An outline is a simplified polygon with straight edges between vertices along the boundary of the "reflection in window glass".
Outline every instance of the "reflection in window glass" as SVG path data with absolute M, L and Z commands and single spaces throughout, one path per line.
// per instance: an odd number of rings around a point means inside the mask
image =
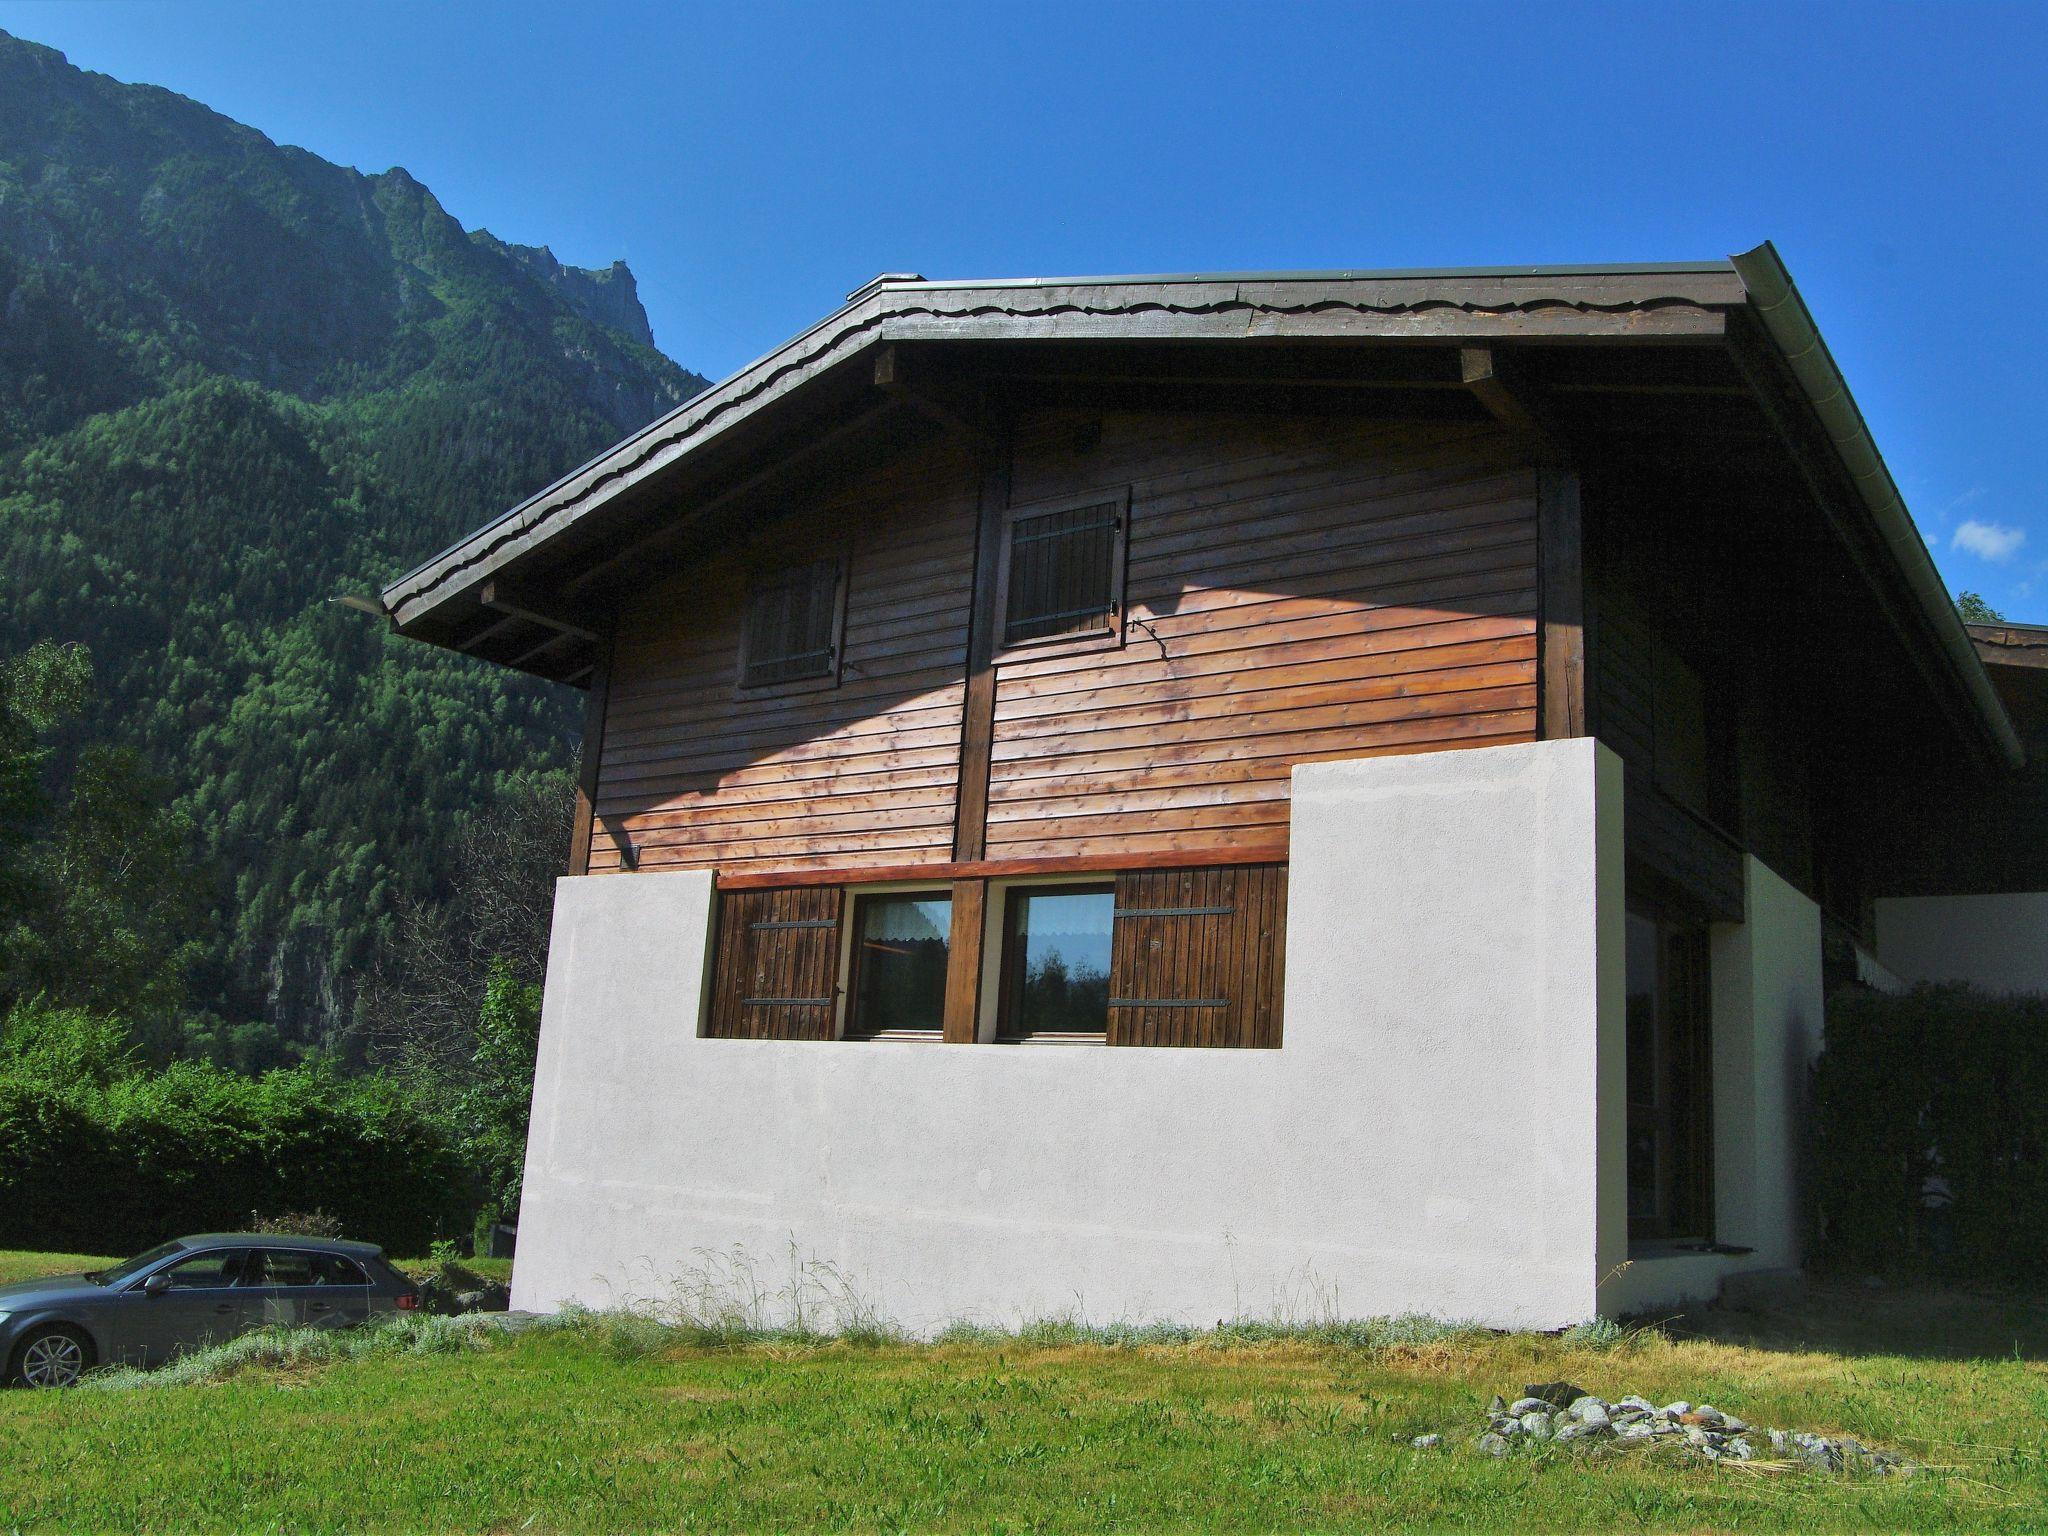
M 1008 899 L 1004 961 L 1006 982 L 1002 1021 L 1003 1035 L 1018 1038 L 1041 1034 L 1103 1035 L 1106 1031 L 1114 904 L 1113 889 L 1027 888 L 1012 891 Z
M 246 1250 L 213 1250 L 169 1268 L 166 1272 L 171 1289 L 210 1289 L 234 1286 L 241 1279 L 248 1255 Z
M 856 905 L 853 966 L 854 998 L 847 1033 L 864 1037 L 889 1032 L 939 1033 L 942 1027 L 951 915 L 950 896 L 930 893 L 863 895 Z

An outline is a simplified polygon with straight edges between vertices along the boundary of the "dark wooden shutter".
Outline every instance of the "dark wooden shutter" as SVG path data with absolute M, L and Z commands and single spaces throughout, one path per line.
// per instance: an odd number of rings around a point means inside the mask
M 1280 1044 L 1286 888 L 1284 864 L 1125 872 L 1117 877 L 1107 1040 L 1109 1044 L 1274 1048 Z
M 708 1034 L 724 1038 L 827 1040 L 835 1035 L 842 890 L 835 885 L 727 892 L 721 898 Z
M 756 584 L 749 595 L 744 635 L 741 686 L 764 687 L 810 678 L 828 678 L 836 673 L 842 562 L 833 557 L 785 570 Z
M 1105 632 L 1114 625 L 1118 600 L 1115 577 L 1119 568 L 1123 509 L 1119 501 L 1018 516 L 1011 524 L 1006 578 L 1004 643 Z

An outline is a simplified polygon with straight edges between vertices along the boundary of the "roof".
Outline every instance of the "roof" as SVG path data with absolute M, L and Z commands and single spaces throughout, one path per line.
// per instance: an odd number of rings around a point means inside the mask
M 302 1248 L 368 1258 L 382 1256 L 383 1250 L 377 1245 L 361 1241 L 280 1233 L 253 1233 L 215 1232 L 182 1236 L 175 1240 L 187 1247 L 226 1243 L 262 1246 Z
M 1767 243 L 1739 257 L 1694 263 L 1146 275 L 930 281 L 913 275 L 886 275 L 857 289 L 840 309 L 393 581 L 381 593 L 382 608 L 401 631 L 468 648 L 450 637 L 455 615 L 474 610 L 485 587 L 542 552 L 604 537 L 606 513 L 646 501 L 671 473 L 712 454 L 752 421 L 810 390 L 853 358 L 894 343 L 1164 341 L 1202 340 L 1250 344 L 1354 340 L 1477 345 L 1727 342 L 1746 315 L 1796 394 L 1795 409 L 1812 422 L 1860 504 L 1870 541 L 1917 609 L 1916 621 L 1990 745 L 2010 762 L 2021 759 L 2020 743 L 1843 379 L 1774 248 Z M 500 603 L 499 610 L 534 619 L 534 611 Z

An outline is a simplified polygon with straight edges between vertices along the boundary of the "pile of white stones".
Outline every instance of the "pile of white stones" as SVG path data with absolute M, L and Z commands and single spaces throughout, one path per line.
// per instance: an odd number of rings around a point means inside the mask
M 1710 1461 L 1746 1462 L 1764 1459 L 1799 1462 L 1830 1472 L 1853 1470 L 1909 1475 L 1912 1464 L 1846 1436 L 1832 1437 L 1772 1428 L 1759 1430 L 1709 1404 L 1678 1401 L 1659 1406 L 1635 1394 L 1610 1401 L 1561 1382 L 1532 1385 L 1513 1403 L 1496 1396 L 1488 1406 L 1488 1428 L 1477 1437 L 1478 1450 L 1502 1458 L 1519 1445 L 1564 1444 L 1619 1448 L 1644 1442 L 1668 1444 Z M 1416 1436 L 1417 1449 L 1441 1444 L 1441 1436 Z

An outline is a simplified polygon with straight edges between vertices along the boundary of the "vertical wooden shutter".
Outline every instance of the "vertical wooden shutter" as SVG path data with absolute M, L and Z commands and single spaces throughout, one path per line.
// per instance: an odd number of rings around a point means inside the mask
M 1004 599 L 1004 643 L 1099 632 L 1113 627 L 1119 600 L 1116 577 L 1122 566 L 1121 545 L 1124 509 L 1121 502 L 1107 502 L 1015 517 L 1010 526 Z
M 742 687 L 764 687 L 807 678 L 829 677 L 836 671 L 844 564 L 835 557 L 784 570 L 755 585 L 749 595 L 743 640 Z
M 1284 864 L 1127 872 L 1117 876 L 1107 1040 L 1110 1045 L 1277 1047 L 1280 1043 L 1286 891 Z
M 834 1037 L 843 891 L 837 886 L 821 886 L 727 892 L 721 898 L 708 1033 L 714 1037 L 824 1041 Z

